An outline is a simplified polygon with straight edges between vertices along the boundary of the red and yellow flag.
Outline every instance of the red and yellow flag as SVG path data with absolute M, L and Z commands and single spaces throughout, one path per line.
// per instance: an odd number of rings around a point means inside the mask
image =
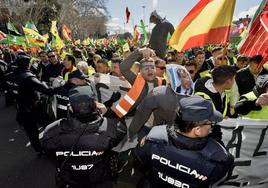
M 183 51 L 193 47 L 202 46 L 206 44 L 223 44 L 227 41 L 231 25 L 235 4 L 235 0 L 200 0 L 198 4 L 188 13 L 179 25 L 176 30 L 173 34 L 170 40 L 170 46 L 174 48 L 179 51 Z
M 62 32 L 63 36 L 66 40 L 71 41 L 72 41 L 71 29 L 64 24 L 63 23 Z
M 262 64 L 268 62 L 268 0 L 263 0 L 255 14 L 252 19 L 247 30 L 244 31 L 244 37 L 240 43 L 238 49 L 241 54 L 248 56 L 261 55 L 263 56 L 263 60 Z

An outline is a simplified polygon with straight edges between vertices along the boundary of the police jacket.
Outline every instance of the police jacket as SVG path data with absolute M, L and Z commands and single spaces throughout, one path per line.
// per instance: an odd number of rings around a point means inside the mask
M 57 119 L 66 118 L 67 118 L 67 106 L 69 102 L 69 94 L 68 94 L 70 89 L 74 87 L 76 85 L 70 84 L 68 81 L 66 84 L 60 87 L 55 90 L 55 95 L 57 103 Z
M 211 138 L 192 138 L 186 137 L 176 132 L 173 127 L 164 126 L 158 126 L 153 128 L 147 137 L 144 145 L 141 144 L 136 150 L 136 155 L 139 160 L 149 171 L 148 179 L 152 187 L 167 187 L 206 188 L 223 178 L 230 170 L 233 164 L 233 157 L 221 145 Z
M 104 182 L 110 178 L 109 150 L 118 144 L 125 135 L 126 133 L 126 126 L 122 124 L 116 119 L 109 119 L 97 117 L 96 119 L 87 123 L 82 123 L 78 120 L 74 118 L 64 119 L 59 120 L 51 124 L 45 129 L 43 138 L 41 140 L 42 146 L 52 159 L 56 159 L 56 164 L 61 178 L 67 185 L 83 185 L 86 187 L 99 187 L 93 185 L 99 182 Z M 63 166 L 62 165 L 65 159 L 65 162 Z
M 14 95 L 16 95 L 16 100 L 20 111 L 24 111 L 28 112 L 33 111 L 35 107 L 37 102 L 40 98 L 39 92 L 50 95 L 53 95 L 53 91 L 54 92 L 52 88 L 48 88 L 45 84 L 41 83 L 36 77 L 30 70 L 17 69 L 16 71 L 7 75 L 7 82 L 8 86 Z

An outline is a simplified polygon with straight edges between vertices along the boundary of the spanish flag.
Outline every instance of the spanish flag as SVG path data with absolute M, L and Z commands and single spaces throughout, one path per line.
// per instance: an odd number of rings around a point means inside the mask
M 179 51 L 183 51 L 195 47 L 202 46 L 206 44 L 223 44 L 227 41 L 232 21 L 233 14 L 235 5 L 235 0 L 200 0 L 198 4 L 188 13 L 179 25 L 176 30 L 173 34 L 170 40 L 170 46 L 174 48 Z

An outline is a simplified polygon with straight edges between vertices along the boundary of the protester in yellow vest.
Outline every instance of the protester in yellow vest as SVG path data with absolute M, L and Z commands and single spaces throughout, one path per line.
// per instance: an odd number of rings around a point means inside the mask
M 231 89 L 234 83 L 235 76 L 236 74 L 236 70 L 231 66 L 225 65 L 221 65 L 219 66 L 214 68 L 212 72 L 212 78 L 208 77 L 201 78 L 196 81 L 195 88 L 195 95 L 199 95 L 206 99 L 210 99 L 213 103 L 215 108 L 222 113 L 224 117 L 230 115 L 229 108 L 229 97 L 227 92 L 225 91 Z
M 246 118 L 268 120 L 268 76 L 266 73 L 265 75 L 261 75 L 257 77 L 256 85 L 253 90 L 253 91 L 241 96 L 240 100 L 235 106 L 235 111 L 239 114 Z
M 120 69 L 124 77 L 128 80 L 132 87 L 128 92 L 119 102 L 113 110 L 117 115 L 117 116 L 121 118 L 129 113 L 141 103 L 141 102 L 153 88 L 162 85 L 163 78 L 156 77 L 156 72 L 155 61 L 152 57 L 156 56 L 155 55 L 152 49 L 146 48 L 142 48 L 135 51 L 128 56 L 120 65 Z M 131 71 L 131 67 L 136 61 L 140 61 L 140 71 L 138 75 L 137 75 Z
M 69 73 L 74 72 L 72 71 L 76 70 L 75 63 L 75 58 L 71 55 L 67 54 L 65 57 L 63 62 L 64 66 L 64 67 L 61 73 L 62 78 L 67 81 L 68 79 Z

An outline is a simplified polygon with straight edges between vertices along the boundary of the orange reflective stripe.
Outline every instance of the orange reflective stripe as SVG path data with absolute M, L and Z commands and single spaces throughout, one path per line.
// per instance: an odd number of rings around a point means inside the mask
M 128 113 L 128 112 L 135 103 L 136 101 L 139 97 L 144 87 L 146 82 L 143 77 L 139 74 L 138 74 L 137 78 L 136 78 L 134 83 L 132 87 L 129 91 L 119 102 L 113 110 L 117 115 L 117 116 L 121 118 Z

